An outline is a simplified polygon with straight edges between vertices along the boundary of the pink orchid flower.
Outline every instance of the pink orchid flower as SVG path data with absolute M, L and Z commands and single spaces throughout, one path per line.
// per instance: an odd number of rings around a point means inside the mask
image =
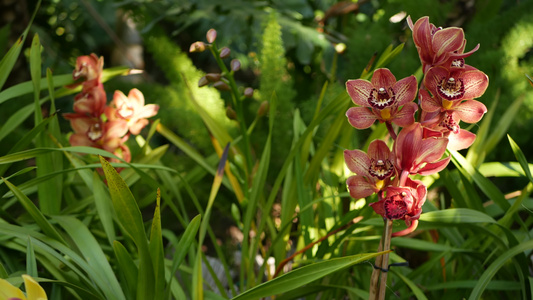
M 427 175 L 433 174 L 439 172 L 445 168 L 450 161 L 450 157 L 441 160 L 441 158 L 445 152 L 448 142 L 448 138 L 432 135 L 428 135 L 424 136 L 424 129 L 420 123 L 414 123 L 413 125 L 403 128 L 398 135 L 393 146 L 393 150 L 395 159 L 395 165 L 399 173 Z
M 416 104 L 412 102 L 415 98 L 417 89 L 417 82 L 414 76 L 410 76 L 397 81 L 395 77 L 388 69 L 382 68 L 375 71 L 370 82 L 364 79 L 348 80 L 346 83 L 347 90 L 353 102 L 361 107 L 353 107 L 348 110 L 346 114 L 351 125 L 358 129 L 364 129 L 369 127 L 374 123 L 376 119 L 382 122 L 393 123 L 399 126 L 408 126 L 414 122 L 414 115 L 418 108 Z M 371 110 L 366 109 L 371 107 Z
M 120 91 L 115 91 L 112 103 L 114 107 L 109 107 L 106 114 L 110 120 L 121 119 L 127 121 L 127 126 L 130 132 L 135 135 L 139 134 L 141 131 L 149 122 L 146 118 L 148 118 L 156 115 L 159 109 L 159 106 L 155 104 L 144 105 L 145 101 L 143 94 L 137 89 L 131 89 L 127 97 Z
M 345 161 L 349 169 L 357 175 L 349 177 L 347 181 L 348 189 L 352 197 L 356 199 L 367 197 L 379 191 L 386 185 L 390 183 L 390 178 L 395 172 L 392 155 L 389 148 L 386 143 L 380 140 L 375 140 L 370 143 L 368 150 L 368 154 L 360 150 L 345 150 L 344 155 Z
M 376 213 L 387 219 L 394 220 L 404 220 L 408 228 L 399 232 L 393 233 L 392 236 L 403 236 L 415 230 L 418 224 L 418 220 L 422 212 L 422 207 L 426 200 L 427 192 L 426 186 L 420 181 L 407 178 L 404 186 L 397 187 L 395 186 L 388 186 L 378 194 L 379 198 L 379 201 L 370 204 Z
M 429 17 L 423 17 L 417 20 L 414 25 L 409 15 L 407 19 L 409 26 L 413 32 L 413 39 L 419 54 L 420 59 L 422 63 L 424 73 L 433 66 L 443 65 L 456 59 L 462 59 L 474 53 L 479 48 L 479 44 L 472 50 L 463 54 L 466 44 L 463 29 L 456 27 L 443 28 L 437 27 L 433 24 L 429 22 Z
M 424 84 L 425 86 L 433 96 L 437 96 L 444 100 L 441 105 L 445 108 L 451 106 L 450 102 L 477 98 L 483 95 L 488 86 L 488 76 L 481 71 L 472 67 L 468 66 L 464 68 L 451 68 L 449 69 L 441 66 L 430 68 L 426 74 L 424 80 Z

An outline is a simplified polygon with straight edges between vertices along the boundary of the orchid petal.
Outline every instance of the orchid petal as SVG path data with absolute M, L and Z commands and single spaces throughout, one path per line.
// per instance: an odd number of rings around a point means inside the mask
M 140 119 L 149 118 L 154 116 L 158 113 L 159 107 L 159 105 L 153 104 L 149 104 L 144 106 L 143 106 L 136 116 L 136 117 Z
M 456 150 L 456 151 L 469 148 L 473 143 L 475 140 L 476 136 L 475 134 L 463 129 L 460 129 L 458 133 L 456 134 L 452 132 L 448 137 L 449 141 L 447 148 L 449 150 Z
M 105 123 L 104 128 L 106 138 L 116 138 L 124 136 L 127 133 L 128 129 L 128 122 L 122 119 L 116 119 L 118 120 L 109 121 Z
M 415 122 L 414 115 L 418 109 L 418 105 L 415 103 L 412 102 L 405 104 L 401 110 L 396 114 L 392 120 L 393 123 L 401 127 L 406 127 L 411 125 Z
M 354 127 L 358 129 L 365 129 L 370 127 L 374 123 L 377 118 L 372 112 L 365 107 L 351 107 L 346 113 L 349 123 Z
M 419 94 L 421 108 L 423 111 L 430 112 L 434 112 L 440 110 L 442 107 L 442 101 L 439 99 L 435 97 L 431 97 L 428 92 L 428 91 L 424 89 L 420 89 Z
M 419 164 L 425 162 L 429 163 L 440 159 L 445 152 L 448 142 L 448 138 L 428 138 L 423 140 L 420 144 L 420 149 L 419 147 L 416 162 Z
M 436 66 L 438 67 L 433 67 L 429 69 L 424 78 L 424 86 L 431 92 L 433 96 L 437 96 L 437 92 L 438 86 L 443 79 L 443 78 L 447 78 L 449 75 L 449 70 L 441 66 Z
M 352 198 L 357 199 L 364 198 L 369 196 L 379 191 L 375 186 L 366 180 L 363 176 L 356 175 L 348 178 L 346 183 L 347 183 L 349 193 Z
M 396 97 L 396 102 L 399 107 L 407 103 L 411 102 L 415 99 L 417 91 L 417 81 L 415 76 L 412 75 L 402 79 L 395 83 L 393 87 Z
M 370 94 L 374 87 L 369 81 L 361 79 L 357 79 L 355 80 L 348 80 L 346 83 L 346 87 L 347 91 L 351 98 L 354 103 L 360 106 L 367 107 L 369 106 L 368 101 Z
M 479 70 L 473 70 L 464 72 L 462 76 L 464 85 L 465 93 L 463 99 L 472 99 L 477 98 L 483 95 L 488 86 L 489 80 L 486 74 Z
M 381 140 L 374 140 L 369 144 L 368 151 L 368 165 L 370 165 L 370 159 L 381 160 L 388 160 L 390 159 L 390 155 L 391 153 L 389 148 L 385 142 Z
M 455 106 L 454 112 L 458 114 L 459 119 L 467 123 L 477 123 L 483 116 L 487 111 L 486 106 L 482 103 L 478 101 L 474 100 L 468 100 L 463 102 L 456 107 Z
M 368 171 L 370 164 L 370 159 L 366 153 L 360 150 L 356 149 L 357 150 L 344 150 L 344 157 L 346 164 L 350 171 L 358 175 L 368 175 Z
M 432 49 L 436 51 L 436 57 L 440 57 L 445 54 L 456 51 L 462 47 L 464 39 L 464 34 L 463 29 L 455 27 L 449 27 L 437 31 L 433 36 L 432 45 Z
M 379 89 L 379 88 L 383 88 L 387 89 L 394 86 L 396 82 L 396 78 L 395 77 L 389 69 L 384 68 L 380 68 L 380 69 L 375 70 L 371 79 L 371 82 L 374 88 Z
M 417 228 L 418 224 L 419 221 L 416 219 L 412 221 L 408 228 L 405 229 L 397 232 L 392 233 L 392 237 L 395 237 L 404 236 L 410 233 L 411 233 Z
M 129 132 L 130 130 L 131 134 L 136 135 L 140 134 L 141 130 L 147 125 L 149 124 L 149 121 L 146 119 L 140 119 L 135 122 L 129 125 Z
M 423 175 L 424 176 L 434 174 L 439 172 L 443 170 L 448 164 L 450 160 L 450 156 L 446 158 L 433 163 L 428 163 L 422 168 L 417 171 L 417 174 Z

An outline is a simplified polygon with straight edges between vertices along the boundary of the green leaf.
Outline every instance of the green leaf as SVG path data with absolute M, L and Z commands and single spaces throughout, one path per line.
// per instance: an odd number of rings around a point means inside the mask
M 476 210 L 462 208 L 456 209 L 450 209 L 427 212 L 422 214 L 419 220 L 424 222 L 439 223 L 443 223 L 460 225 L 466 223 L 496 223 L 496 221 L 488 215 L 483 213 Z
M 98 215 L 103 227 L 110 245 L 113 245 L 113 243 L 116 239 L 116 234 L 115 229 L 113 224 L 112 203 L 109 195 L 105 189 L 105 185 L 100 178 L 99 174 L 95 171 L 93 174 L 93 181 L 92 179 L 93 186 L 92 188 L 94 196 L 94 200 L 96 208 Z
M 41 4 L 41 0 L 38 0 L 37 4 L 33 14 L 26 28 L 19 39 L 18 39 L 2 59 L 0 62 L 0 90 L 1 90 L 17 60 L 25 41 L 32 23 Z
M 66 243 L 60 234 L 56 230 L 48 221 L 41 212 L 29 198 L 25 195 L 14 185 L 10 183 L 7 179 L 3 178 L 4 182 L 17 198 L 25 209 L 45 234 L 51 238 L 55 239 L 61 243 L 66 244 Z
M 531 183 L 533 183 L 533 177 L 530 170 L 528 162 L 524 154 L 514 140 L 508 135 L 507 136 L 510 144 L 514 154 L 517 160 L 527 176 Z
M 79 250 L 84 258 L 88 263 L 90 269 L 85 270 L 91 278 L 101 278 L 106 284 L 99 287 L 108 299 L 126 299 L 123 293 L 119 283 L 99 243 L 84 224 L 76 218 L 68 216 L 54 216 L 54 218 L 67 233 L 70 237 L 70 238 Z
M 155 284 L 154 277 L 154 270 L 149 250 L 148 241 L 146 235 L 141 213 L 131 192 L 124 181 L 113 167 L 100 155 L 100 160 L 106 177 L 114 208 L 118 219 L 125 233 L 131 237 L 138 249 L 140 259 L 138 285 L 137 286 L 137 299 L 148 299 L 152 297 L 154 293 Z
M 165 288 L 165 276 L 164 253 L 161 226 L 160 204 L 161 194 L 159 188 L 157 191 L 156 205 L 151 229 L 149 246 L 153 264 L 155 277 L 154 279 L 155 283 L 155 288 L 154 299 L 162 299 Z
M 37 277 L 38 274 L 37 269 L 37 263 L 33 246 L 32 239 L 31 237 L 28 237 L 27 247 L 26 254 L 26 270 L 27 274 L 33 277 Z
M 402 281 L 406 283 L 407 285 L 415 295 L 416 299 L 421 300 L 427 300 L 427 297 L 425 296 L 423 291 L 411 280 L 405 276 L 401 274 L 401 273 L 394 270 L 391 270 L 393 273 L 394 274 L 399 277 Z
M 30 50 L 30 71 L 33 85 L 34 99 L 34 123 L 35 125 L 39 124 L 42 120 L 42 115 L 40 101 L 39 103 L 40 96 L 41 70 L 41 45 L 38 34 L 35 34 L 32 43 Z
M 135 299 L 137 285 L 138 273 L 139 271 L 135 262 L 129 253 L 123 245 L 117 241 L 113 241 L 113 248 L 118 264 L 118 269 L 124 278 L 125 279 L 123 285 L 125 285 L 124 291 L 126 291 L 128 296 L 127 299 Z
M 390 252 L 391 251 L 384 251 L 386 252 L 360 254 L 351 256 L 331 259 L 305 266 L 292 271 L 255 287 L 231 299 L 234 300 L 256 300 L 265 297 L 276 295 L 287 292 L 304 285 L 310 283 L 327 275 L 365 261 L 380 255 Z
M 507 261 L 517 255 L 529 250 L 533 249 L 533 240 L 527 240 L 529 241 L 522 242 L 516 246 L 500 254 L 488 268 L 484 271 L 470 295 L 469 300 L 481 299 L 483 292 L 489 284 L 491 280 L 502 266 L 509 262 Z
M 173 256 L 172 266 L 170 270 L 170 274 L 175 274 L 179 267 L 183 261 L 189 250 L 194 241 L 196 235 L 200 226 L 201 220 L 201 215 L 198 215 L 192 219 L 189 224 L 186 228 L 176 248 L 175 252 Z M 174 276 L 170 276 L 169 283 L 167 284 L 167 288 L 166 295 L 164 299 L 169 299 L 170 289 L 171 283 L 175 278 Z
M 28 93 L 32 92 L 33 85 L 33 81 L 27 81 L 10 87 L 0 92 L 0 104 L 11 99 L 15 99 Z M 73 82 L 72 73 L 66 74 L 53 76 L 53 87 L 55 88 L 74 83 Z M 44 77 L 40 79 L 40 86 L 41 90 L 47 88 L 46 84 L 48 79 Z
M 475 252 L 471 249 L 465 249 L 457 248 L 447 245 L 443 244 L 439 244 L 422 240 L 415 239 L 409 238 L 396 237 L 391 240 L 392 245 L 404 248 L 413 249 L 428 252 L 426 251 L 445 252 Z

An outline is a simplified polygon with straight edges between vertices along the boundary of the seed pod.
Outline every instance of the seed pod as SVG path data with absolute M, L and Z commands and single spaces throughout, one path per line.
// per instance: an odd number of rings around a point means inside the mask
M 237 120 L 237 115 L 235 111 L 236 110 L 233 110 L 231 106 L 227 106 L 226 111 L 226 116 L 231 120 Z
M 251 98 L 253 96 L 253 92 L 254 92 L 253 88 L 249 87 L 247 87 L 244 91 L 244 96 L 248 98 Z
M 216 40 L 217 34 L 216 30 L 214 29 L 209 29 L 206 35 L 206 40 L 207 38 L 208 43 L 212 43 Z
M 214 83 L 213 86 L 214 87 L 219 90 L 224 91 L 229 91 L 230 89 L 230 88 L 225 82 L 221 81 L 218 81 Z
M 198 82 L 198 87 L 202 87 L 208 84 L 209 82 L 207 78 L 205 77 L 207 76 L 204 76 L 200 78 Z
M 220 51 L 220 55 L 219 55 L 222 59 L 226 58 L 230 55 L 231 51 L 228 47 L 223 47 Z
M 216 82 L 220 80 L 221 78 L 221 74 L 217 73 L 208 73 L 204 76 L 206 77 L 208 81 L 212 82 Z
M 190 53 L 199 52 L 203 52 L 205 49 L 206 48 L 204 43 L 199 41 L 195 42 L 196 43 L 191 44 L 189 51 Z
M 233 71 L 238 71 L 240 69 L 241 65 L 240 61 L 237 59 L 233 59 L 230 64 L 232 72 Z
M 257 112 L 257 115 L 260 117 L 265 116 L 269 109 L 269 102 L 267 101 L 263 101 L 260 106 Z

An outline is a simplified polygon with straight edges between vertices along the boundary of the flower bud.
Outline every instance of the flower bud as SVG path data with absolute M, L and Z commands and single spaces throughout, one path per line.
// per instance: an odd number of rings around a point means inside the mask
M 230 88 L 225 82 L 221 81 L 218 81 L 214 83 L 213 86 L 214 87 L 217 89 L 221 91 L 229 91 L 230 89 Z
M 220 58 L 225 59 L 223 58 L 227 58 L 230 55 L 231 51 L 228 47 L 223 47 L 220 52 Z
M 217 73 L 207 73 L 205 76 L 209 82 L 216 82 L 220 80 L 221 78 L 221 74 Z
M 203 52 L 205 49 L 206 48 L 204 43 L 199 41 L 195 42 L 196 43 L 191 44 L 189 51 L 190 53 L 199 52 Z
M 247 87 L 244 91 L 244 96 L 248 98 L 251 98 L 253 96 L 253 92 L 254 92 L 253 88 L 249 87 Z
M 241 65 L 240 61 L 237 59 L 233 59 L 230 64 L 232 72 L 233 71 L 238 71 L 240 69 Z
M 205 77 L 207 76 L 204 76 L 200 78 L 198 82 L 198 87 L 202 87 L 208 84 L 209 82 L 207 78 Z
M 209 29 L 206 35 L 206 38 L 209 43 L 213 43 L 216 39 L 217 35 L 217 33 L 215 29 Z
M 260 105 L 260 106 L 257 112 L 257 115 L 260 117 L 265 116 L 269 109 L 269 102 L 267 101 L 263 101 Z
M 231 120 L 237 120 L 237 115 L 235 111 L 233 110 L 231 106 L 227 106 L 226 111 L 226 116 Z

